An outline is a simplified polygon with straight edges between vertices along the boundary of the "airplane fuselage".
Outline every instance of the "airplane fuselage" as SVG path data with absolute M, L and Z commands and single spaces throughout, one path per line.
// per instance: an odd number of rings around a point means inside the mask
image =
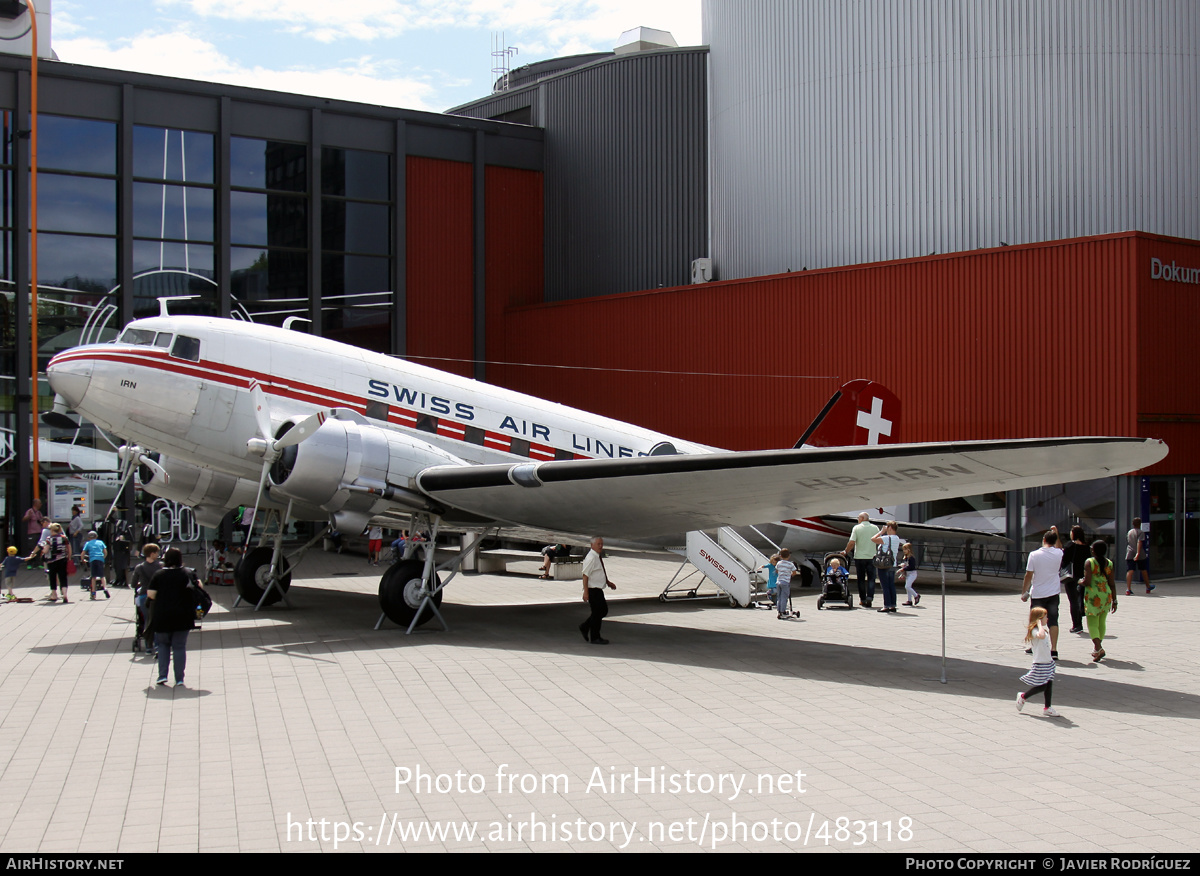
M 115 342 L 75 348 L 56 355 L 47 369 L 52 386 L 70 406 L 100 427 L 165 456 L 245 481 L 238 497 L 244 505 L 250 484 L 258 479 L 263 460 L 248 445 L 258 433 L 252 388 L 257 385 L 269 401 L 273 429 L 323 409 L 351 410 L 367 424 L 436 448 L 444 458 L 422 461 L 449 464 L 482 464 L 532 460 L 628 458 L 663 453 L 706 453 L 713 448 L 398 359 L 294 331 L 224 319 L 162 315 L 130 323 Z M 309 505 L 308 516 L 321 513 Z

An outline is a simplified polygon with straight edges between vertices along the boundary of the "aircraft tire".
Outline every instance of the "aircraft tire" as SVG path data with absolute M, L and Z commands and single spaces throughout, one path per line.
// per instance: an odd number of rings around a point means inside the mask
M 411 559 L 393 564 L 381 577 L 379 589 L 379 600 L 381 609 L 388 619 L 399 626 L 407 629 L 416 615 L 420 603 L 418 595 L 424 566 L 424 561 Z M 418 622 L 418 626 L 424 624 L 433 617 L 433 613 L 426 609 Z M 442 599 L 442 591 L 438 591 L 433 598 L 434 605 L 441 607 Z M 435 582 L 440 582 L 435 573 Z
M 234 576 L 237 590 L 243 600 L 253 606 L 258 604 L 268 583 L 266 577 L 269 572 L 273 548 L 265 546 L 254 549 L 245 554 L 235 568 Z M 280 585 L 285 592 L 290 588 L 290 567 L 285 557 L 280 556 Z M 277 589 L 272 589 L 263 605 L 272 605 L 283 598 Z

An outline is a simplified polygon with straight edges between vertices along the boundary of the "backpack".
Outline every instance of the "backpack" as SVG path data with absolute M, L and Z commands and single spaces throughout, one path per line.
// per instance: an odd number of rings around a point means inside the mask
M 876 568 L 885 570 L 894 568 L 895 564 L 895 559 L 891 544 L 891 536 L 884 536 L 884 541 L 878 545 L 874 559 L 874 564 Z

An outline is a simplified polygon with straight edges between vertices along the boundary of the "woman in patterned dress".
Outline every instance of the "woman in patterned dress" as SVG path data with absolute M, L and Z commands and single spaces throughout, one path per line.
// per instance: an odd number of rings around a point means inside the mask
M 1099 661 L 1106 655 L 1102 645 L 1106 632 L 1106 624 L 1108 613 L 1117 611 L 1117 598 L 1115 589 L 1113 564 L 1106 559 L 1107 545 L 1104 541 L 1098 540 L 1092 544 L 1092 557 L 1085 562 L 1084 587 L 1084 608 L 1086 613 L 1088 633 L 1094 643 L 1093 662 Z

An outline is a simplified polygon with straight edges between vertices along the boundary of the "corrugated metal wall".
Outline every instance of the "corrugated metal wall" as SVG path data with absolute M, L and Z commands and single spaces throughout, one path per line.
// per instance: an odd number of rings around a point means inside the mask
M 703 0 L 704 34 L 710 49 L 713 256 L 721 279 L 1016 244 L 1136 230 L 1200 239 L 1200 166 L 1195 158 L 1200 138 L 1200 4 L 1192 0 L 864 0 L 848 4 L 808 0 Z
M 1164 349 L 1152 333 L 1138 342 L 1138 255 L 1151 237 L 1128 234 L 761 278 L 508 310 L 503 326 L 511 356 L 522 349 L 528 362 L 580 368 L 515 369 L 504 373 L 505 385 L 693 440 L 735 449 L 791 446 L 837 386 L 856 377 L 887 384 L 903 401 L 905 442 L 1102 434 L 1157 435 L 1139 416 L 1139 360 L 1157 370 L 1183 347 Z M 1166 313 L 1183 339 L 1200 335 L 1200 308 L 1175 306 Z M 1161 470 L 1190 471 L 1195 461 L 1173 452 Z M 1200 262 L 1200 246 L 1190 246 L 1192 262 Z M 1197 399 L 1182 402 L 1195 414 Z
M 558 300 L 676 285 L 689 282 L 691 260 L 707 255 L 706 53 L 703 49 L 633 54 L 574 71 L 544 83 L 546 184 L 547 300 Z
M 691 260 L 707 256 L 707 48 L 700 47 L 617 56 L 545 79 L 535 87 L 490 97 L 453 111 L 464 115 L 491 116 L 531 104 L 534 122 L 545 129 L 546 300 L 561 300 L 677 285 L 689 282 Z
M 407 156 L 407 207 L 406 230 L 407 264 L 407 356 L 434 367 L 466 376 L 473 376 L 473 260 L 473 166 L 469 163 Z M 466 360 L 461 362 L 421 360 L 422 355 Z
M 503 115 L 527 108 L 531 110 L 531 125 L 540 126 L 538 115 L 538 90 L 536 85 L 496 93 L 467 105 L 448 110 L 448 114 L 480 119 L 497 119 Z

